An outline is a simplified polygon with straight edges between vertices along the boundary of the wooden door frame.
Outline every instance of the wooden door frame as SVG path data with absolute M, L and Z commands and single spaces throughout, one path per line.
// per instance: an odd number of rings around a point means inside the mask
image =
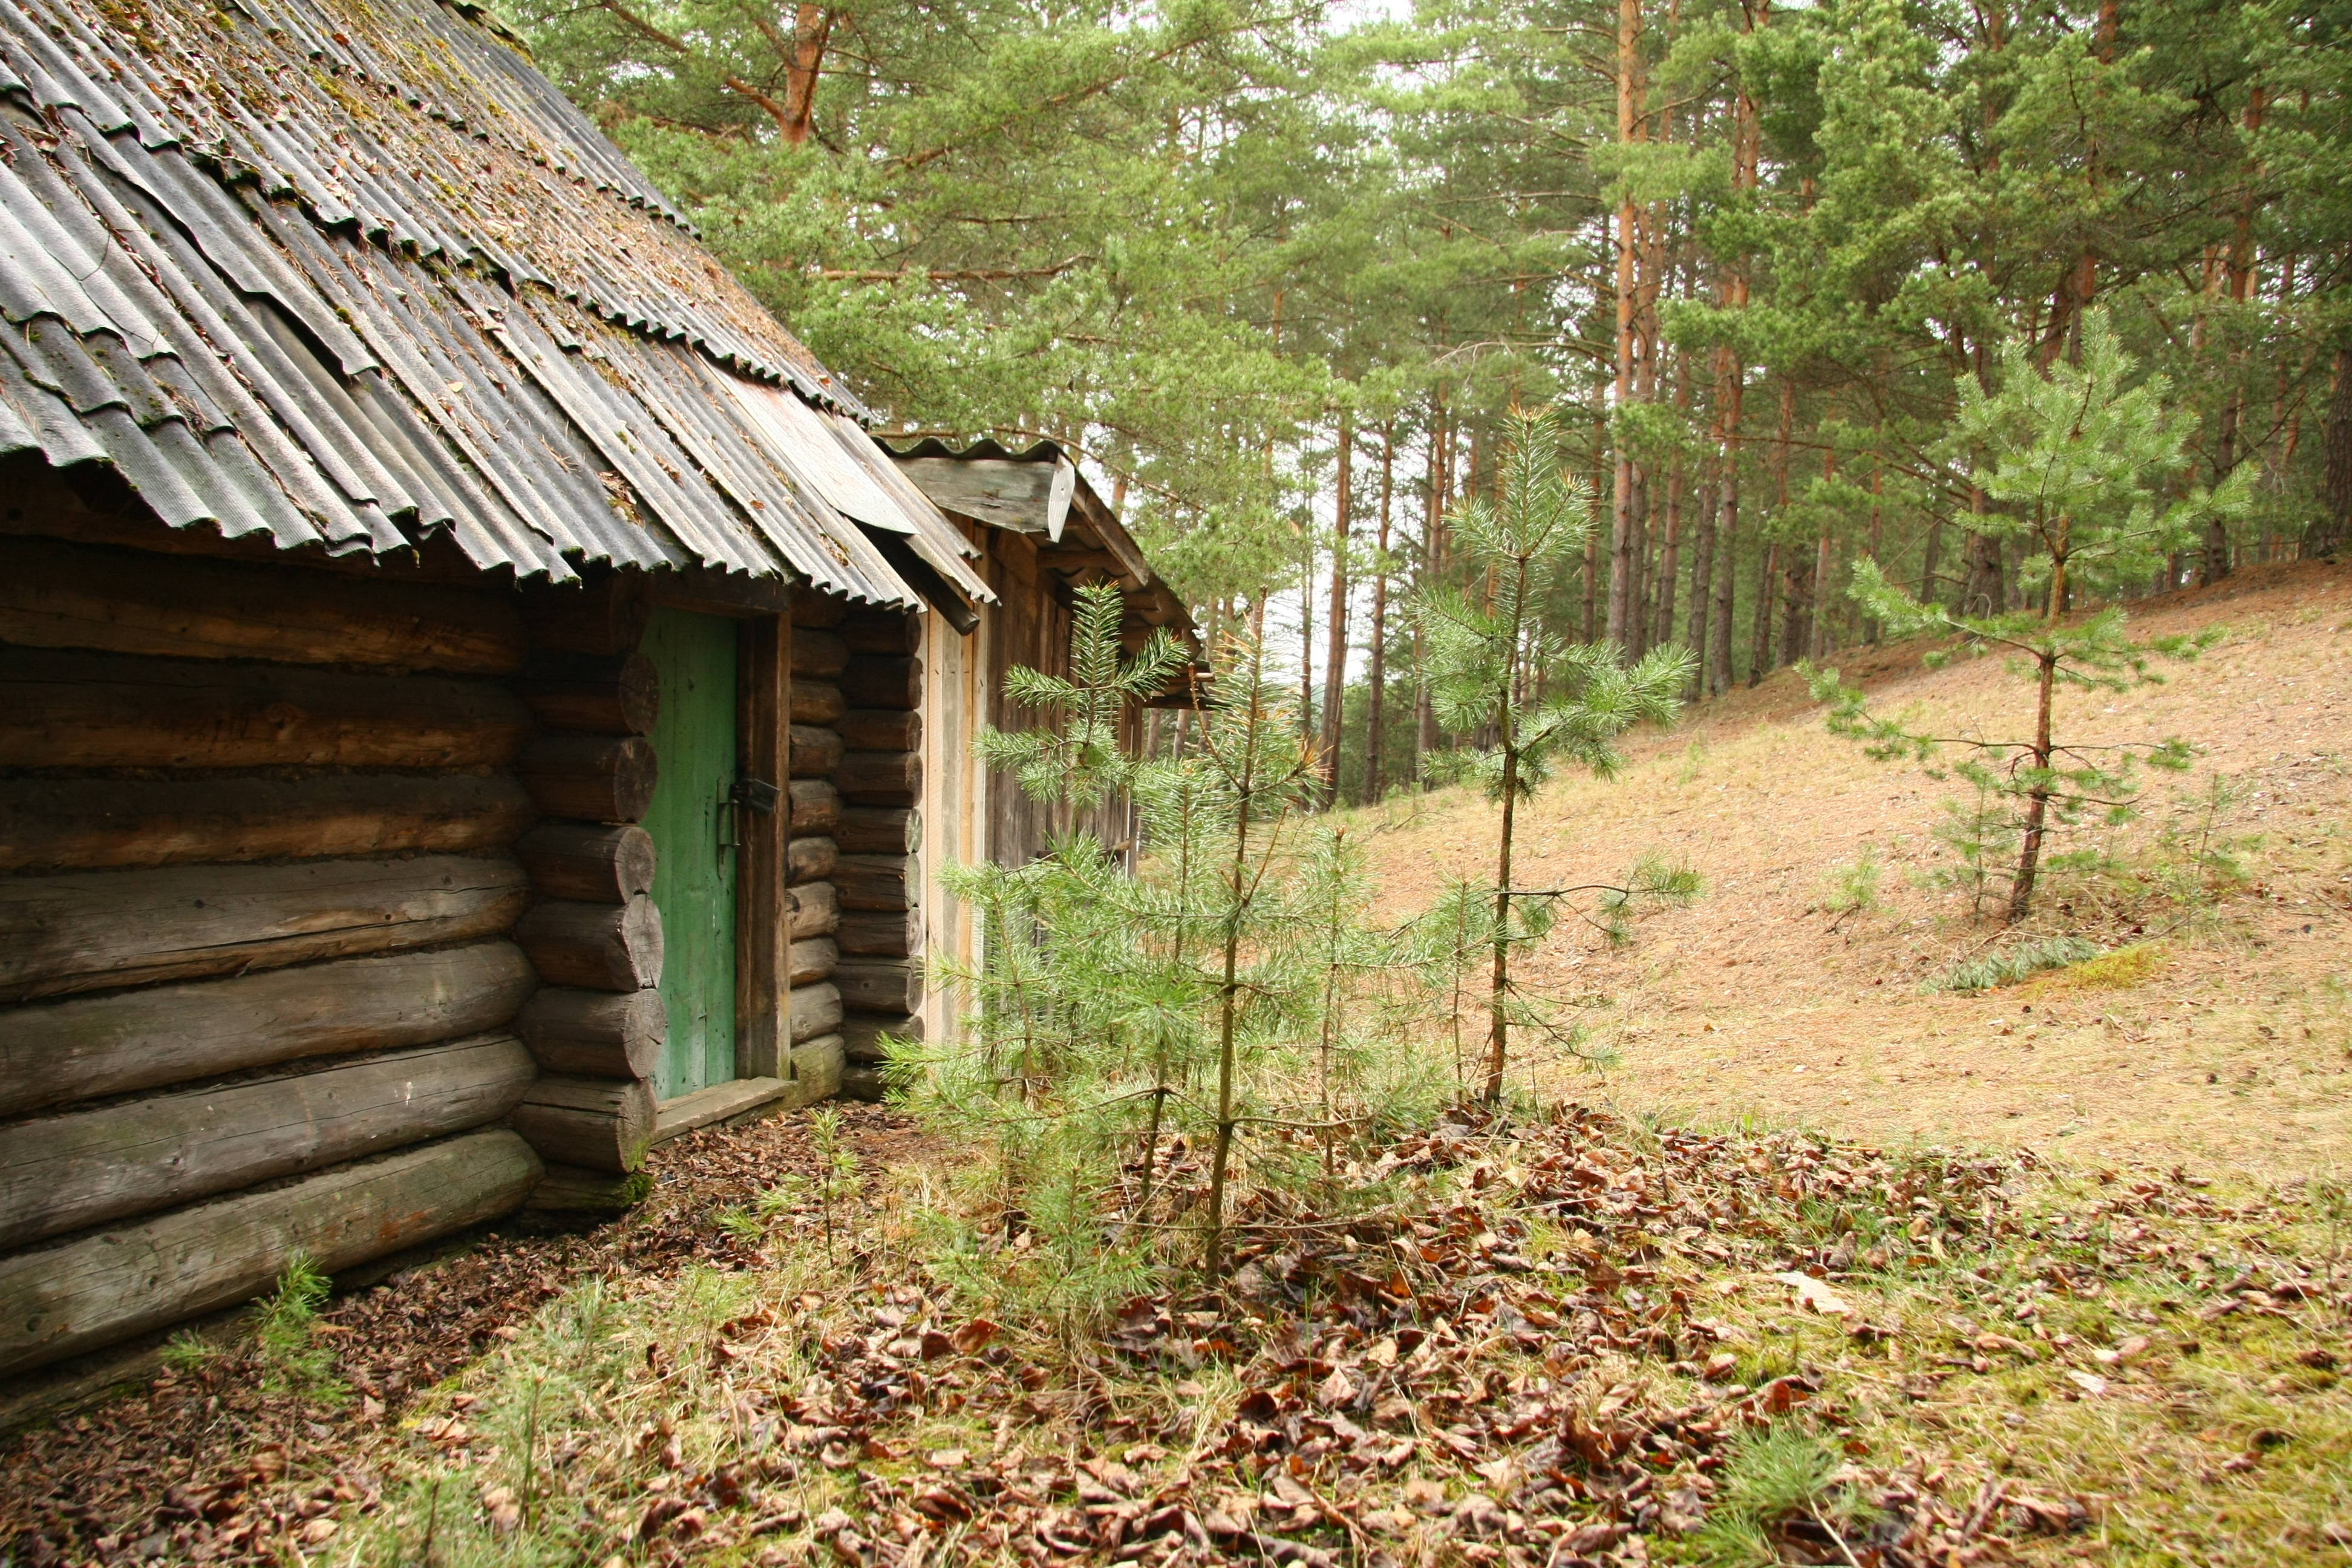
M 735 1059 L 735 1079 L 786 1078 L 790 1073 L 789 1001 L 784 903 L 788 889 L 786 848 L 789 833 L 789 692 L 792 649 L 791 588 L 780 579 L 748 579 L 705 572 L 652 574 L 651 602 L 738 621 L 737 777 L 772 784 L 779 794 L 772 814 L 739 808 L 735 816 L 738 843 Z

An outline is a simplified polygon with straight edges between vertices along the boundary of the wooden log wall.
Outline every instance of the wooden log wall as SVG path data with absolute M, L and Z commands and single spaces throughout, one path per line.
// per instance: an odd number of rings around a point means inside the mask
M 844 1095 L 878 1100 L 883 1089 L 881 1035 L 917 1036 L 922 995 L 919 845 L 922 780 L 922 618 L 898 613 L 854 608 L 836 628 L 847 658 L 837 682 L 847 705 L 838 725 L 845 747 L 833 776 L 842 805 L 835 839 L 839 851 L 831 874 L 841 912 L 832 933 L 839 954 L 830 980 L 840 999 L 845 1059 Z
M 545 1080 L 515 1019 L 539 981 L 514 933 L 538 883 L 584 907 L 609 891 L 623 917 L 593 957 L 604 967 L 659 961 L 631 945 L 626 898 L 645 878 L 641 854 L 591 812 L 578 829 L 524 835 L 549 798 L 625 805 L 646 771 L 625 744 L 645 686 L 618 647 L 577 649 L 605 663 L 534 679 L 531 629 L 513 591 L 393 567 L 375 572 L 202 555 L 176 535 L 152 551 L 90 542 L 92 514 L 61 486 L 18 494 L 0 550 L 0 1375 L 14 1374 L 253 1296 L 300 1249 L 332 1271 L 478 1222 L 520 1203 L 542 1166 L 526 1140 L 502 1124 Z M 606 1061 L 613 1025 L 593 1017 L 548 1017 L 572 1068 Z M 544 750 L 559 720 L 581 743 Z M 102 519 L 120 540 L 135 520 Z
M 510 1117 L 513 1126 L 546 1163 L 557 1186 L 569 1190 L 621 1190 L 612 1182 L 642 1167 L 655 1131 L 655 1081 L 667 1019 L 658 991 L 664 962 L 662 924 L 651 894 L 656 863 L 654 842 L 642 826 L 659 773 L 650 739 L 661 708 L 658 675 L 638 649 L 652 610 L 640 580 L 609 575 L 583 585 L 530 584 L 520 595 L 529 637 L 528 663 L 518 689 L 541 721 L 538 734 L 520 758 L 520 778 L 541 813 L 541 822 L 516 847 L 538 900 L 516 927 L 515 937 L 542 981 L 517 1024 L 541 1070 Z
M 786 850 L 788 1025 L 794 1058 L 830 1064 L 839 1062 L 842 1002 L 831 978 L 839 955 L 832 937 L 841 910 L 835 879 L 840 858 L 837 832 L 845 813 L 836 776 L 846 750 L 839 727 L 848 708 L 840 684 L 852 656 L 839 631 L 849 613 L 845 600 L 805 591 L 795 593 L 793 603 L 789 809 Z

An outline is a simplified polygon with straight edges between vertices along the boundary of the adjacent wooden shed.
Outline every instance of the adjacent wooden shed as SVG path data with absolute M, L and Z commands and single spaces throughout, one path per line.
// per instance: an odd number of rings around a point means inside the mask
M 706 1121 L 832 1094 L 878 1020 L 920 1016 L 920 953 L 971 940 L 915 855 L 1027 854 L 1041 827 L 964 760 L 1010 663 L 1051 663 L 1067 645 L 1066 584 L 1100 572 L 1126 583 L 1140 620 L 1181 618 L 1115 521 L 1051 448 L 882 451 L 862 406 L 698 247 L 688 225 L 481 13 L 429 0 L 12 0 L 0 9 L 0 1380 L 25 1376 L 253 1296 L 299 1251 L 342 1270 L 530 1204 L 605 1205 L 628 1200 L 652 1140 Z

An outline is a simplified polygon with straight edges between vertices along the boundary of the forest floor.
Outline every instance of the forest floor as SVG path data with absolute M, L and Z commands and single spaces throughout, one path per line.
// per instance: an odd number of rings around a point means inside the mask
M 2347 1202 L 2347 736 L 2352 734 L 2352 574 L 2302 571 L 2152 607 L 2143 625 L 2231 628 L 2177 683 L 2100 701 L 2102 725 L 2184 733 L 2248 791 L 2230 823 L 2251 876 L 2183 907 L 2112 876 L 2057 889 L 2036 926 L 2149 955 L 2095 990 L 2068 970 L 1969 998 L 1922 987 L 1996 935 L 1955 895 L 1907 880 L 1936 867 L 1936 784 L 1835 742 L 1785 675 L 1639 743 L 1617 783 L 1557 784 L 1533 814 L 1533 874 L 1593 880 L 1655 847 L 1706 875 L 1701 901 L 1641 920 L 1627 948 L 1565 930 L 1532 967 L 1582 1010 L 1614 1067 L 1534 1062 L 1537 1111 L 1449 1114 L 1340 1174 L 1315 1208 L 1245 1209 L 1228 1286 L 1212 1294 L 1181 1280 L 1089 1320 L 1058 1299 L 1003 1299 L 986 1277 L 941 1266 L 941 1219 L 969 1212 L 968 1158 L 887 1108 L 846 1108 L 838 1135 L 856 1178 L 830 1192 L 821 1124 L 811 1114 L 692 1134 L 656 1152 L 652 1198 L 586 1234 L 535 1234 L 509 1223 L 320 1308 L 181 1347 L 121 1398 L 0 1446 L 0 1564 L 571 1565 L 1277 1564 L 1279 1568 L 1643 1568 L 1647 1564 L 2352 1564 L 2352 1202 Z M 1478 840 L 1485 807 L 1443 794 L 1372 813 L 1391 900 L 1427 896 Z M 1903 648 L 1843 661 L 1886 697 L 1990 722 L 2004 688 L 1993 665 L 1928 673 Z M 1880 912 L 1824 913 L 1825 893 L 1869 847 L 1883 868 Z M 2145 870 L 2149 840 L 2116 847 Z
M 2052 877 L 2026 933 L 2074 932 L 2136 960 L 1970 995 L 1927 988 L 1957 963 L 2002 945 L 2011 933 L 1928 879 L 1958 862 L 1932 834 L 1954 786 L 1909 763 L 1880 763 L 1829 732 L 1794 670 L 1695 710 L 1678 729 L 1635 738 L 1618 779 L 1560 778 L 1520 815 L 1518 885 L 1615 882 L 1645 850 L 1698 870 L 1706 886 L 1696 902 L 1641 920 L 1628 946 L 1570 921 L 1523 968 L 1532 991 L 1573 1004 L 1612 1066 L 1595 1075 L 1559 1053 L 1531 1052 L 1529 1088 L 1703 1121 L 1802 1126 L 1886 1144 L 2000 1142 L 2087 1168 L 2109 1162 L 2191 1168 L 2263 1182 L 2352 1173 L 2352 571 L 2301 565 L 2252 570 L 2219 587 L 2134 605 L 2134 630 L 2152 635 L 2222 628 L 2222 639 L 2193 664 L 2157 664 L 2167 682 L 2113 694 L 2061 694 L 2058 732 L 2093 742 L 2182 736 L 2200 752 L 2189 774 L 2145 773 L 2147 813 L 2133 828 L 2063 836 L 2055 848 L 2105 847 L 2137 871 L 2164 858 L 2157 836 L 2200 826 L 2191 805 L 2219 774 L 2241 788 L 2214 826 L 2251 873 L 2198 910 L 2142 897 L 2115 876 Z M 1830 659 L 1886 710 L 1913 710 L 1940 733 L 2019 733 L 2029 689 L 1996 658 L 1927 670 L 1916 645 L 1845 651 Z M 1384 900 L 1418 908 L 1447 877 L 1491 878 L 1492 807 L 1456 789 L 1365 812 Z M 1839 875 L 1870 858 L 1884 909 L 1840 914 Z

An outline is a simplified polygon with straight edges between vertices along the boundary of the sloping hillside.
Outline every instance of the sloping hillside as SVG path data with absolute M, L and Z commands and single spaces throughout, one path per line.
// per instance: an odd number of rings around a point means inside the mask
M 1567 924 L 1528 965 L 1531 983 L 1552 996 L 1582 1000 L 1592 1041 L 1618 1058 L 1595 1078 L 1539 1047 L 1521 1071 L 1544 1089 L 1721 1121 L 1749 1115 L 1888 1142 L 2003 1141 L 2079 1163 L 2130 1161 L 2289 1179 L 2352 1163 L 2352 572 L 2302 565 L 2252 571 L 2210 593 L 2181 593 L 2136 607 L 2141 631 L 2226 627 L 2224 639 L 2196 664 L 2167 668 L 2168 681 L 2112 697 L 2061 699 L 2062 733 L 2090 741 L 2180 734 L 2203 752 L 2188 776 L 2153 775 L 2143 823 L 2111 840 L 2125 855 L 2151 856 L 2160 826 L 2218 773 L 2244 787 L 2218 831 L 2248 838 L 2251 879 L 2202 912 L 2166 902 L 2118 905 L 2113 881 L 2057 880 L 2028 930 L 2080 932 L 2107 948 L 2152 943 L 2144 974 L 2089 987 L 2069 973 L 1971 996 L 1926 989 L 1958 961 L 2000 946 L 2011 933 L 1971 914 L 1967 895 L 1926 885 L 1954 856 L 1931 835 L 1952 788 L 1909 764 L 1874 763 L 1829 733 L 1793 672 L 1693 711 L 1675 732 L 1640 736 L 1618 781 L 1562 780 L 1524 816 L 1521 886 L 1608 880 L 1649 848 L 1699 869 L 1707 888 L 1698 903 L 1643 921 L 1631 946 L 1613 952 L 1592 928 Z M 1991 659 L 1929 671 L 1910 645 L 1836 659 L 1886 708 L 1915 704 L 1941 729 L 2016 733 L 2023 685 Z M 1404 905 L 1426 900 L 1444 875 L 1478 875 L 1494 821 L 1485 803 L 1453 790 L 1372 813 L 1385 889 Z M 1878 867 L 1882 911 L 1834 912 L 1839 872 L 1870 856 Z

